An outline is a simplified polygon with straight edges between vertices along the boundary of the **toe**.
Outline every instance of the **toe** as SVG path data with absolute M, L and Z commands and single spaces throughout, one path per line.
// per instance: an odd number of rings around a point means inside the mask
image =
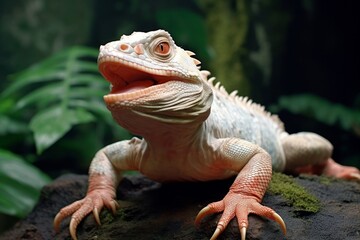
M 56 232 L 59 232 L 61 223 L 64 219 L 71 215 L 79 209 L 82 204 L 82 201 L 80 200 L 73 203 L 72 204 L 61 209 L 57 215 L 55 216 L 53 225 Z
M 287 232 L 287 231 L 285 222 L 283 220 L 280 215 L 275 212 L 271 213 L 273 214 L 272 217 L 269 218 L 275 221 L 279 224 L 282 231 L 285 236 Z
M 262 205 L 254 198 L 248 196 L 244 196 L 240 194 L 229 193 L 224 199 L 224 200 L 210 204 L 201 210 L 197 216 L 195 222 L 196 225 L 199 225 L 202 219 L 207 216 L 211 214 L 223 211 L 223 213 L 211 238 L 211 240 L 215 240 L 225 229 L 231 220 L 236 216 L 238 222 L 239 228 L 241 235 L 241 239 L 245 240 L 246 236 L 246 232 L 248 227 L 248 214 L 252 213 L 258 215 L 268 218 L 277 222 L 280 226 L 285 236 L 286 233 L 286 226 L 282 218 L 272 209 Z
M 71 237 L 75 240 L 77 239 L 76 232 L 77 227 L 82 220 L 93 210 L 93 205 L 88 202 L 84 204 L 83 204 L 80 209 L 79 209 L 72 215 L 69 227 Z
M 93 214 L 98 225 L 101 225 L 100 217 L 99 216 L 99 212 L 97 207 L 96 206 L 93 210 Z
M 250 200 L 249 199 L 246 209 L 248 209 L 249 213 L 252 213 L 269 219 L 274 221 L 278 223 L 285 236 L 286 234 L 286 227 L 285 223 L 279 214 L 278 214 L 272 209 L 268 207 L 264 206 L 257 202 Z M 248 220 L 247 216 L 243 216 L 242 218 L 239 218 L 242 214 L 237 213 L 237 215 L 239 223 L 241 222 L 246 223 L 246 224 L 241 225 L 239 226 L 240 230 L 243 227 L 247 227 L 247 222 Z M 244 208 L 242 211 L 239 212 L 244 212 Z
M 341 165 L 330 158 L 326 162 L 322 173 L 327 176 L 329 176 L 339 178 L 350 180 L 354 179 L 355 180 L 360 180 L 360 170 L 354 167 Z
M 224 210 L 224 205 L 223 201 L 219 201 L 210 204 L 203 208 L 198 214 L 195 220 L 195 225 L 198 226 L 199 226 L 202 219 L 214 213 L 220 212 Z
M 360 180 L 360 173 L 351 173 L 350 176 L 351 179 Z
M 114 200 L 113 199 L 110 203 L 110 207 L 112 211 L 113 214 L 115 214 L 117 209 L 119 208 L 119 204 Z
M 217 227 L 215 231 L 210 239 L 210 240 L 214 240 L 217 239 L 217 238 L 221 233 L 223 230 L 218 227 Z

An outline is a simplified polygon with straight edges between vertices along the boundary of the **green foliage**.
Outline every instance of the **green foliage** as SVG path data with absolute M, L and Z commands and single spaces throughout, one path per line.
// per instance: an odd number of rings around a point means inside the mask
M 305 212 L 314 213 L 318 212 L 320 209 L 320 201 L 308 192 L 301 186 L 296 183 L 293 178 L 285 174 L 279 173 L 274 172 L 268 190 L 270 193 L 280 195 L 284 197 L 292 206 L 294 206 L 297 211 L 301 211 Z
M 360 135 L 360 111 L 358 110 L 349 108 L 339 104 L 335 104 L 328 101 L 320 97 L 314 95 L 308 94 L 297 94 L 299 95 L 285 96 L 281 96 L 277 104 L 270 109 L 276 112 L 283 109 L 290 111 L 291 113 L 298 114 L 313 118 L 325 124 L 333 126 L 337 125 L 343 129 L 348 131 L 352 131 Z
M 95 120 L 94 113 L 98 113 L 107 119 L 108 114 L 100 101 L 109 85 L 99 76 L 96 61 L 98 51 L 89 48 L 79 47 L 73 47 L 57 54 L 19 73 L 12 76 L 10 85 L 2 94 L 3 99 L 13 95 L 21 96 L 20 99 L 15 99 L 15 104 L 12 111 L 22 111 L 27 112 L 31 108 L 35 115 L 31 118 L 29 127 L 33 131 L 38 154 L 42 152 L 49 147 L 67 133 L 74 125 L 78 124 L 87 123 Z M 2 121 L 9 121 L 3 118 Z
M 95 49 L 83 47 L 74 47 L 58 53 L 10 77 L 10 83 L 0 95 L 0 193 L 0 212 L 14 216 L 23 217 L 30 211 L 36 202 L 42 186 L 51 180 L 45 174 L 30 163 L 37 160 L 38 156 L 48 149 L 56 142 L 63 138 L 76 125 L 84 125 L 83 129 L 79 127 L 75 134 L 62 143 L 61 151 L 55 149 L 48 152 L 51 157 L 48 161 L 54 161 L 68 158 L 67 151 L 71 151 L 78 161 L 86 159 L 86 167 L 98 145 L 105 145 L 98 140 L 99 136 L 111 136 L 115 124 L 110 114 L 103 103 L 102 96 L 108 91 L 109 85 L 99 74 L 96 61 L 98 53 Z M 6 148 L 21 152 L 23 159 L 8 151 L 2 150 Z M 89 131 L 89 123 L 96 120 L 98 128 Z M 38 155 L 31 152 L 35 143 Z M 125 134 L 117 125 L 120 133 Z M 81 164 L 73 162 L 72 166 Z
M 40 190 L 44 185 L 50 181 L 50 178 L 36 168 L 31 165 L 18 156 L 7 151 L 0 149 L 0 212 L 19 217 L 24 217 L 32 208 L 35 204 L 39 196 Z

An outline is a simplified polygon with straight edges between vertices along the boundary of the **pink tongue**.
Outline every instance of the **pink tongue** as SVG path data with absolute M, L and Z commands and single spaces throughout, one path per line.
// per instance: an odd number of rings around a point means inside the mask
M 153 85 L 154 85 L 153 81 L 149 80 L 140 80 L 142 81 L 138 81 L 132 82 L 125 87 L 120 90 L 119 93 L 122 93 L 135 91 L 147 88 Z

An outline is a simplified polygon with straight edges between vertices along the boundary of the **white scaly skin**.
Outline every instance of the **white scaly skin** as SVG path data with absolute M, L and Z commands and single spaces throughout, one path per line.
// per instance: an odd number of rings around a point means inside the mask
M 331 158 L 332 146 L 327 140 L 313 133 L 302 133 L 290 135 L 286 133 L 280 120 L 264 111 L 262 106 L 252 103 L 246 98 L 236 97 L 236 92 L 229 94 L 218 84 L 213 86 L 214 77 L 208 80 L 209 71 L 203 71 L 197 66 L 200 62 L 192 57 L 193 53 L 176 46 L 170 35 L 165 31 L 160 30 L 145 33 L 137 32 L 100 47 L 98 62 L 100 71 L 112 86 L 111 93 L 104 97 L 105 103 L 116 121 L 131 132 L 142 137 L 118 142 L 101 149 L 93 159 L 89 172 L 89 188 L 86 197 L 60 210 L 54 221 L 54 226 L 58 230 L 63 219 L 71 215 L 70 230 L 72 238 L 76 240 L 76 227 L 85 216 L 92 212 L 100 225 L 99 211 L 105 206 L 115 211 L 118 205 L 115 199 L 115 190 L 121 178 L 121 172 L 127 170 L 138 170 L 148 177 L 158 181 L 203 181 L 228 178 L 232 176 L 237 176 L 227 195 L 221 201 L 210 204 L 200 211 L 196 219 L 196 225 L 207 215 L 217 212 L 224 212 L 211 239 L 215 239 L 224 230 L 231 219 L 237 217 L 242 239 L 245 239 L 249 213 L 254 213 L 277 221 L 285 234 L 286 230 L 284 221 L 271 209 L 260 204 L 271 177 L 272 169 L 279 171 L 296 169 L 310 165 L 306 170 L 317 171 L 340 177 L 360 178 L 358 169 L 337 165 Z

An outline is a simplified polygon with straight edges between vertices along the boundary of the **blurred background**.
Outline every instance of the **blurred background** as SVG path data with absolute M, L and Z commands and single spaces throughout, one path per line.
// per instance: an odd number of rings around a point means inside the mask
M 86 174 L 91 160 L 96 151 L 108 144 L 131 137 L 129 133 L 115 124 L 102 101 L 102 96 L 108 92 L 108 83 L 98 74 L 96 62 L 99 45 L 118 39 L 123 34 L 130 34 L 134 31 L 147 31 L 161 28 L 170 32 L 177 45 L 194 52 L 202 63 L 202 68 L 210 70 L 229 92 L 238 89 L 240 95 L 247 95 L 281 117 L 288 132 L 310 131 L 318 133 L 330 140 L 335 147 L 334 157 L 339 163 L 360 167 L 360 110 L 359 71 L 359 26 L 358 1 L 312 0 L 232 0 L 225 1 L 209 0 L 158 0 L 154 1 L 126 0 L 69 0 L 57 1 L 35 0 L 1 0 L 0 5 L 0 139 L 0 233 L 30 212 L 38 198 L 41 187 L 61 175 L 67 173 Z

